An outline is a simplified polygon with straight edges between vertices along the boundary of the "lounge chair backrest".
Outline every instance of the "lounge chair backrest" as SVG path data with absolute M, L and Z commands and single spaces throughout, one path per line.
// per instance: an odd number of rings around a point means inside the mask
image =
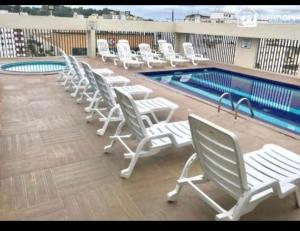
M 139 48 L 140 52 L 141 55 L 144 60 L 152 59 L 153 58 L 153 54 L 149 44 L 144 43 L 140 43 L 142 44 L 139 44 Z
M 117 49 L 118 55 L 120 60 L 128 60 L 132 59 L 131 51 L 128 43 L 118 43 L 117 45 Z
M 163 44 L 162 45 L 162 52 L 166 58 L 174 58 L 176 57 L 173 47 L 174 46 L 170 43 L 165 43 Z
M 109 46 L 107 40 L 103 39 L 98 39 L 97 42 L 97 48 L 99 53 L 101 54 L 110 53 L 109 48 Z
M 239 198 L 248 188 L 244 162 L 237 138 L 233 133 L 222 128 L 206 120 L 195 115 L 191 114 L 188 118 L 189 120 L 194 148 L 200 161 L 202 170 L 204 171 L 204 176 L 216 183 L 235 198 Z
M 68 68 L 72 68 L 72 65 L 69 58 L 65 53 L 63 50 L 61 53 L 63 57 L 66 64 L 67 69 Z
M 80 72 L 80 67 L 76 58 L 75 57 L 70 55 L 69 58 L 73 68 L 74 68 L 75 71 L 78 78 L 79 77 L 81 79 L 83 77 L 81 71 Z
M 88 80 L 91 87 L 96 90 L 98 89 L 98 87 L 96 83 L 96 81 L 94 77 L 94 75 L 91 68 L 89 64 L 85 62 L 81 62 L 85 75 Z
M 194 58 L 195 56 L 195 55 L 192 43 L 186 42 L 184 44 L 183 42 L 183 47 L 184 53 L 187 58 Z
M 118 39 L 118 43 L 125 43 L 129 44 L 128 40 L 124 39 L 120 39 L 119 41 Z
M 117 100 L 120 106 L 124 116 L 126 123 L 134 138 L 135 138 L 139 141 L 141 141 L 147 135 L 145 127 L 142 121 L 141 116 L 131 95 L 127 94 L 127 93 L 117 89 L 115 89 L 115 90 L 117 96 Z
M 114 106 L 115 108 L 116 103 L 115 99 L 112 93 L 113 89 L 111 89 L 111 88 L 107 82 L 106 78 L 100 74 L 96 73 L 94 73 L 95 80 L 105 105 L 109 112 Z
M 162 46 L 162 45 L 168 41 L 164 40 L 158 40 L 158 47 L 160 52 L 163 53 Z

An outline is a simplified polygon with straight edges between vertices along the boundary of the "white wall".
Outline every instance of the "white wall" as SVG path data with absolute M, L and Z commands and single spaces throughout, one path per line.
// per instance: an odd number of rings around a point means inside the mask
M 234 36 L 239 37 L 236 50 L 236 55 L 234 64 L 245 67 L 254 68 L 259 38 L 273 38 L 299 40 L 300 38 L 300 24 L 258 24 L 258 26 L 253 28 L 239 27 L 233 23 L 203 23 L 181 22 L 162 22 L 142 21 L 114 20 L 96 19 L 98 30 L 127 31 L 150 32 L 175 32 L 177 37 L 176 50 L 181 50 L 180 44 L 185 33 Z M 9 28 L 50 29 L 86 30 L 89 19 L 58 17 L 36 16 L 28 16 L 4 14 L 0 16 L 0 27 Z M 252 38 L 252 45 L 251 49 L 245 49 L 241 48 L 241 37 L 248 38 Z M 93 46 L 90 46 L 88 50 L 92 50 Z
M 199 34 L 222 35 L 226 35 L 242 37 L 257 38 L 270 38 L 291 39 L 300 40 L 300 24 L 258 24 L 258 26 L 253 28 L 247 27 L 239 27 L 234 23 L 202 23 L 198 24 L 191 22 L 169 22 L 135 21 L 126 20 L 122 21 L 96 19 L 98 27 L 98 29 L 104 30 L 127 31 L 161 32 L 192 33 Z M 82 30 L 86 29 L 86 21 L 90 19 L 86 19 L 61 17 L 33 16 L 11 15 L 5 14 L 0 16 L 0 27 L 23 28 L 58 29 L 77 29 Z
M 238 38 L 236 48 L 235 56 L 234 60 L 234 64 L 240 66 L 248 68 L 255 68 L 255 65 L 257 53 L 259 45 L 259 39 L 249 38 L 249 39 L 251 42 L 251 47 L 250 49 L 241 47 L 242 43 L 242 41 L 246 38 Z

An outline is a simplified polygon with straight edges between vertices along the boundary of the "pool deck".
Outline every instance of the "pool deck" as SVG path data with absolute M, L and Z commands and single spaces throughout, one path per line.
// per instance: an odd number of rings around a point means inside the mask
M 185 162 L 193 152 L 193 148 L 167 149 L 154 156 L 138 160 L 136 167 L 130 179 L 126 180 L 119 177 L 120 170 L 126 168 L 130 162 L 121 156 L 125 150 L 117 142 L 111 154 L 103 154 L 103 148 L 109 141 L 109 137 L 115 129 L 111 125 L 104 137 L 95 134 L 100 125 L 96 119 L 89 123 L 85 121 L 86 114 L 83 109 L 88 103 L 77 104 L 56 80 L 56 75 L 15 76 L 1 74 L 0 80 L 0 220 L 213 220 L 216 213 L 202 201 L 198 197 L 189 187 L 183 189 L 176 203 L 167 203 L 166 194 L 172 190 Z M 131 80 L 131 84 L 141 84 L 153 90 L 152 97 L 158 96 L 167 98 L 180 106 L 171 121 L 186 120 L 189 113 L 194 113 L 236 133 L 240 141 L 241 148 L 244 153 L 261 148 L 264 144 L 273 143 L 300 154 L 300 138 L 256 120 L 243 116 L 235 120 L 232 112 L 222 110 L 219 114 L 215 105 L 188 96 L 178 91 L 169 89 L 153 81 L 134 75 L 142 69 L 125 70 L 120 67 L 115 67 L 111 62 L 103 63 L 100 59 L 78 58 L 90 63 L 92 67 L 104 67 L 112 69 L 116 74 L 125 76 Z M 300 209 L 296 208 L 294 194 L 283 199 L 272 197 L 263 202 L 253 211 L 243 216 L 240 220 L 300 220 Z M 198 67 L 208 67 L 213 66 L 268 78 L 300 85 L 299 79 L 228 65 L 209 62 Z M 210 183 L 202 187 L 225 208 L 229 209 L 234 204 L 234 200 Z M 195 165 L 191 171 L 196 174 L 202 171 Z M 165 69 L 174 69 L 167 66 Z M 150 70 L 144 67 L 143 71 Z

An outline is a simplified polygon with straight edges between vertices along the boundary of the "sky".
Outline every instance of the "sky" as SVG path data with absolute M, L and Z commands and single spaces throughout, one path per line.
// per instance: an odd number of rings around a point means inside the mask
M 129 10 L 134 15 L 161 21 L 166 21 L 171 19 L 171 13 L 173 8 L 176 20 L 183 20 L 186 15 L 194 13 L 198 13 L 209 16 L 213 12 L 225 10 L 236 14 L 237 15 L 247 14 L 255 12 L 258 19 L 267 19 L 273 21 L 293 21 L 300 22 L 300 5 L 234 5 L 67 5 L 65 6 L 74 7 L 93 8 L 98 9 L 109 8 L 114 10 L 125 11 Z
M 180 20 L 184 19 L 185 16 L 192 13 L 198 13 L 206 15 L 209 15 L 214 12 L 224 10 L 237 14 L 235 15 L 248 14 L 254 12 L 257 14 L 258 18 L 265 19 L 269 19 L 273 20 L 280 19 L 284 21 L 289 20 L 300 20 L 300 5 L 248 5 L 250 6 L 244 5 L 182 5 L 85 5 L 84 8 L 95 8 L 97 9 L 108 8 L 121 11 L 130 10 L 133 15 L 152 19 L 161 21 L 170 20 L 171 16 L 172 9 L 174 9 L 175 19 Z M 73 5 L 69 5 L 72 7 L 77 7 L 79 6 Z

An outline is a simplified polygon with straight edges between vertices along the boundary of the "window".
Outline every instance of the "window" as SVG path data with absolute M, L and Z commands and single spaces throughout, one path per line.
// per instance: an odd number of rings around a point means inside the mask
M 72 55 L 86 55 L 87 53 L 87 48 L 72 48 Z
M 243 48 L 250 49 L 251 47 L 251 40 L 249 39 L 243 39 L 241 43 L 241 48 Z

